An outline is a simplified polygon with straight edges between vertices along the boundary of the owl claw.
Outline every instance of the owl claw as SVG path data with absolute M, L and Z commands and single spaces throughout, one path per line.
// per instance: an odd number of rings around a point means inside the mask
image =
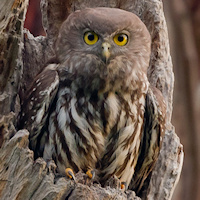
M 127 190 L 127 186 L 126 182 L 121 182 L 121 190 L 126 191 Z
M 93 180 L 95 176 L 95 171 L 93 170 L 88 170 L 86 173 L 91 180 Z
M 75 181 L 76 181 L 74 173 L 72 169 L 70 168 L 66 168 L 65 171 L 66 174 L 69 178 L 74 180 Z

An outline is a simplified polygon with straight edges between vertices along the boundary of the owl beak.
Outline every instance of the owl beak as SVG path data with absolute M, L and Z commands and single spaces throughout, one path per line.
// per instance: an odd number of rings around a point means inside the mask
M 111 45 L 107 42 L 103 42 L 105 43 L 102 43 L 102 53 L 103 59 L 105 62 L 106 64 L 107 62 L 110 57 L 110 49 Z

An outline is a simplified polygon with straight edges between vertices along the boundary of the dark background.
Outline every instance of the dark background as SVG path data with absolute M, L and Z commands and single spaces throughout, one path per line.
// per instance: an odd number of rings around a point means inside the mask
M 173 111 L 172 122 L 184 148 L 185 155 L 183 169 L 180 180 L 173 196 L 173 200 L 200 200 L 200 122 L 200 0 L 163 0 L 164 8 L 164 12 L 166 17 L 168 28 L 170 44 L 171 54 L 174 67 L 175 81 L 174 94 Z M 34 36 L 45 35 L 45 33 L 42 27 L 40 7 L 40 0 L 30 0 L 25 26 Z

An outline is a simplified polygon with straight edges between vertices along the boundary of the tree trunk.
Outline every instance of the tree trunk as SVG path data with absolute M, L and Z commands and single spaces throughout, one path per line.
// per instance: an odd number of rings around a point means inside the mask
M 129 190 L 124 192 L 114 187 L 115 183 L 111 183 L 111 187 L 102 188 L 100 185 L 91 183 L 90 186 L 82 184 L 85 175 L 80 172 L 76 175 L 77 183 L 59 176 L 54 173 L 56 165 L 53 162 L 47 166 L 46 162 L 41 158 L 34 161 L 33 157 L 33 153 L 28 147 L 29 143 L 28 139 L 29 133 L 25 130 L 15 131 L 16 117 L 20 109 L 19 97 L 23 98 L 24 91 L 29 87 L 30 82 L 45 65 L 45 64 L 54 54 L 53 44 L 55 40 L 60 26 L 70 13 L 78 9 L 82 9 L 86 7 L 94 7 L 103 6 L 120 8 L 134 13 L 139 16 L 146 25 L 152 37 L 152 49 L 151 60 L 148 72 L 148 76 L 150 83 L 158 88 L 162 93 L 167 103 L 167 128 L 161 152 L 157 163 L 150 178 L 149 184 L 145 185 L 145 190 L 141 199 L 171 199 L 175 187 L 179 179 L 183 161 L 183 149 L 171 123 L 172 105 L 172 98 L 174 78 L 172 68 L 172 64 L 169 49 L 169 44 L 166 24 L 161 0 L 89 0 L 42 0 L 41 4 L 44 28 L 47 34 L 47 37 L 41 36 L 36 38 L 23 28 L 26 10 L 28 4 L 28 0 L 2 0 L 0 16 L 0 25 L 1 29 L 0 36 L 0 112 L 1 110 L 0 122 L 0 199 L 89 199 L 140 199 L 134 192 Z

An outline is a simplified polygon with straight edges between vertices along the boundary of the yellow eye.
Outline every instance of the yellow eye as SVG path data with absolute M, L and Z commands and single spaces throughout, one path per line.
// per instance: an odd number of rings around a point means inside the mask
M 89 31 L 85 33 L 84 36 L 84 40 L 86 44 L 90 45 L 94 45 L 98 40 L 99 39 L 97 34 L 95 32 Z
M 128 41 L 128 36 L 125 34 L 121 33 L 116 35 L 115 35 L 113 39 L 114 39 L 114 41 L 117 45 L 122 46 L 126 45 Z

